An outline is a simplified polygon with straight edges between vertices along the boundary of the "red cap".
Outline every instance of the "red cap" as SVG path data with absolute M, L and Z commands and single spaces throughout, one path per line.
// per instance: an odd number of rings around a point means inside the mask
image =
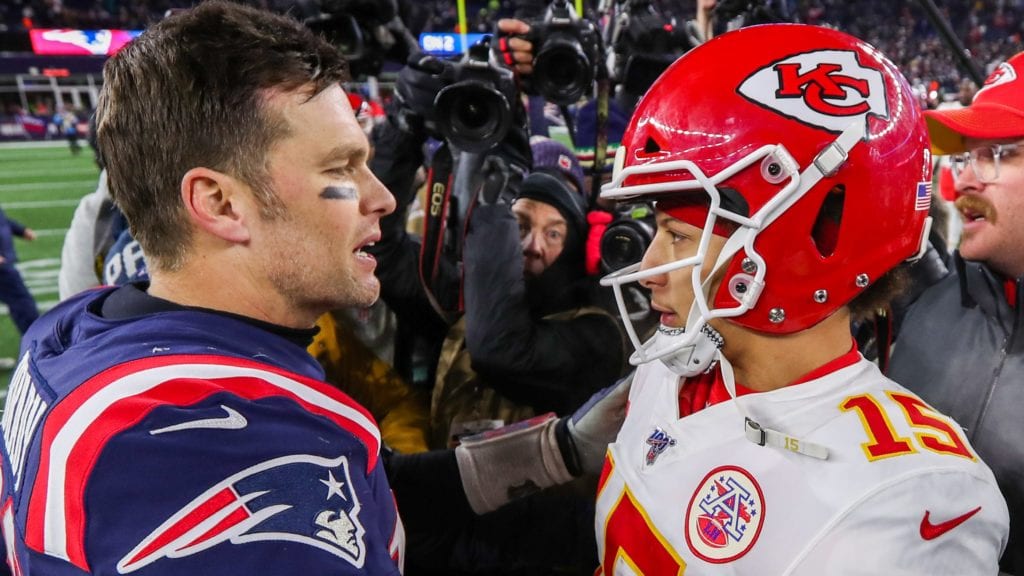
M 930 138 L 932 152 L 938 155 L 965 152 L 964 137 L 979 139 L 998 139 L 1024 137 L 1024 51 L 999 65 L 986 80 L 983 86 L 976 94 L 970 106 L 958 109 L 924 111 Z

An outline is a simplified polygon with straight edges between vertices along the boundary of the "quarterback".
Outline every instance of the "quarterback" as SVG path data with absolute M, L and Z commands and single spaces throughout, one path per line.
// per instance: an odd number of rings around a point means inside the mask
M 971 448 L 958 424 L 882 374 L 859 353 L 850 332 L 851 318 L 877 307 L 897 290 L 897 266 L 918 256 L 928 235 L 932 164 L 925 126 L 907 83 L 893 65 L 873 47 L 837 31 L 801 25 L 767 25 L 725 34 L 689 52 L 667 70 L 639 103 L 617 154 L 613 181 L 603 189 L 604 199 L 655 202 L 658 229 L 641 262 L 602 280 L 614 289 L 636 352 L 630 360 L 638 366 L 624 426 L 609 450 L 599 485 L 596 526 L 604 575 L 761 574 L 995 574 L 1008 533 L 1008 512 L 991 472 Z M 643 342 L 628 320 L 620 288 L 633 281 L 650 290 L 661 324 L 653 338 Z

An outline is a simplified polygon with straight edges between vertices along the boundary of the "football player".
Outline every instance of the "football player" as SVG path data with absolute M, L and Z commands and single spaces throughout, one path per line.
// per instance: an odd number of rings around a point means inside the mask
M 800 25 L 767 25 L 727 33 L 687 53 L 663 74 L 639 103 L 617 154 L 613 180 L 602 192 L 606 199 L 655 201 L 658 232 L 641 262 L 602 280 L 614 288 L 636 351 L 630 361 L 638 365 L 624 426 L 609 450 L 599 488 L 596 520 L 603 571 L 605 575 L 777 574 L 995 574 L 1007 536 L 1008 511 L 991 473 L 966 440 L 959 425 L 883 375 L 859 354 L 850 332 L 851 317 L 874 309 L 894 291 L 894 268 L 920 254 L 928 235 L 932 164 L 925 127 L 909 86 L 891 62 L 870 45 L 835 30 Z M 623 309 L 622 285 L 637 281 L 652 292 L 652 306 L 661 313 L 659 332 L 642 343 Z

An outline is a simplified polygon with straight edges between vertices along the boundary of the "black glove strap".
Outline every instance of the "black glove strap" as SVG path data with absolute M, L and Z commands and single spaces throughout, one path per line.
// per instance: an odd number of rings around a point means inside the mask
M 563 417 L 557 423 L 555 429 L 555 434 L 559 450 L 562 456 L 567 471 L 574 477 L 580 477 L 583 473 L 583 469 L 579 458 L 577 449 L 568 428 L 569 417 Z

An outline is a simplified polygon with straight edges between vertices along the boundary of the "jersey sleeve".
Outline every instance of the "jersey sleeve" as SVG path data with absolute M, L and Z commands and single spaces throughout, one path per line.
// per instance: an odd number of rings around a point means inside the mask
M 993 481 L 960 469 L 952 469 L 896 479 L 858 502 L 834 520 L 793 564 L 786 574 L 805 576 L 834 573 L 841 567 L 842 574 L 859 575 L 894 574 L 923 576 L 973 574 L 998 574 L 998 562 L 1007 540 L 1009 519 L 1005 501 Z

